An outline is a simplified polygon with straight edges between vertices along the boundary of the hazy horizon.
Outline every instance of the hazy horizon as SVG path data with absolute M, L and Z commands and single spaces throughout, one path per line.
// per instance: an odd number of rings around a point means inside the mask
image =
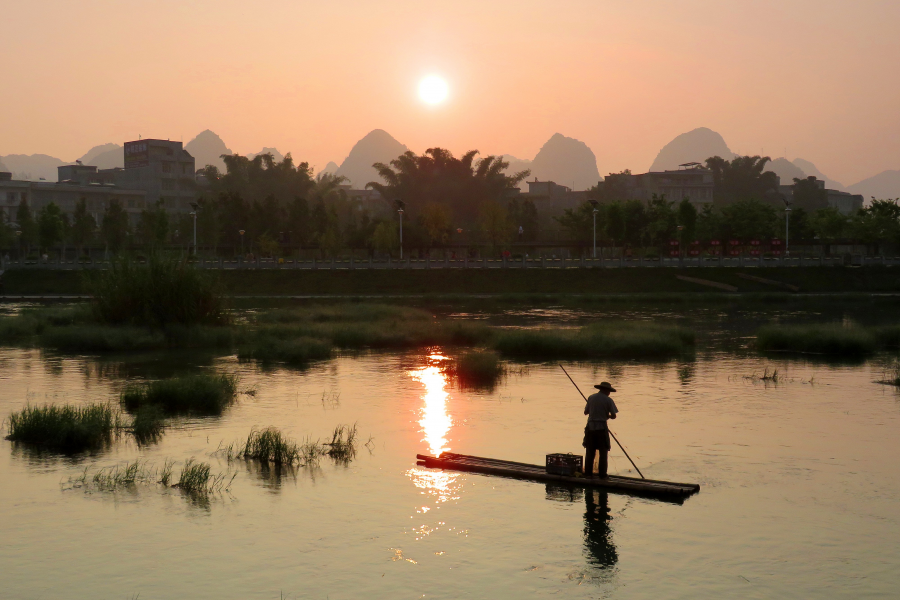
M 900 43 L 891 29 L 900 19 L 900 5 L 882 0 L 855 2 L 797 0 L 734 6 L 708 1 L 630 5 L 572 1 L 565 12 L 548 2 L 438 3 L 393 2 L 377 4 L 343 1 L 302 5 L 280 1 L 258 8 L 234 2 L 135 2 L 119 4 L 89 0 L 75 5 L 39 0 L 7 5 L 4 15 L 12 26 L 0 42 L 6 61 L 7 92 L 0 103 L 0 155 L 41 153 L 71 160 L 98 144 L 150 137 L 188 141 L 207 128 L 217 133 L 233 151 L 245 154 L 271 146 L 322 169 L 330 160 L 340 164 L 354 144 L 372 129 L 383 129 L 415 151 L 439 145 L 460 153 L 477 147 L 483 154 L 509 154 L 530 160 L 555 132 L 584 141 L 595 153 L 601 175 L 623 169 L 646 170 L 664 145 L 680 134 L 704 126 L 722 134 L 733 152 L 808 159 L 827 175 L 849 184 L 900 165 L 900 73 Z M 416 92 L 419 81 L 433 73 L 448 81 L 450 97 L 438 106 L 422 103 Z

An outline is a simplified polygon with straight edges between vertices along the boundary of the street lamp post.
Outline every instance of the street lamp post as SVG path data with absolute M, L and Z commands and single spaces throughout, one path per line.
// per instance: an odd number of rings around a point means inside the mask
M 593 207 L 592 213 L 593 219 L 593 245 L 592 258 L 596 259 L 596 221 L 598 212 L 597 204 L 597 200 L 590 200 L 591 204 Z
M 243 229 L 238 232 L 240 236 L 241 244 L 241 255 L 243 258 L 244 254 L 244 239 L 245 229 L 244 231 Z
M 679 262 L 680 266 L 683 266 L 683 234 L 684 226 L 678 224 L 677 229 L 679 236 Z
M 193 254 L 196 258 L 197 252 L 197 215 L 196 211 L 192 211 L 190 214 L 193 218 Z
M 403 215 L 404 211 L 402 207 L 398 209 L 399 218 L 399 222 L 400 254 L 400 259 L 403 260 Z
M 785 258 L 789 257 L 789 219 L 791 210 L 790 204 L 786 203 L 785 214 L 786 219 L 785 224 Z

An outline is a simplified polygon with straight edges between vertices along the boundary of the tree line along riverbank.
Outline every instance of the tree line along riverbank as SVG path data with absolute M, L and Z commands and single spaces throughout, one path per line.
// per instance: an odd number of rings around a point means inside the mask
M 378 295 L 527 294 L 577 294 L 600 295 L 623 294 L 657 294 L 692 295 L 728 293 L 762 294 L 767 293 L 833 294 L 856 293 L 900 293 L 900 269 L 878 266 L 855 267 L 718 268 L 688 269 L 669 268 L 498 270 L 371 271 L 365 270 L 328 271 L 266 270 L 225 270 L 218 273 L 223 293 L 234 296 Z M 0 277 L 3 295 L 76 295 L 88 292 L 84 272 L 59 270 L 10 269 Z

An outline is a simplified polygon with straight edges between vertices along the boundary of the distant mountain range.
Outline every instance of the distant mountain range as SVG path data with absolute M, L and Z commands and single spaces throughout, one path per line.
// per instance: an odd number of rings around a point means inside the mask
M 796 158 L 790 161 L 783 157 L 774 159 L 767 165 L 767 169 L 776 173 L 780 178 L 783 185 L 790 185 L 794 178 L 802 178 L 812 176 L 824 181 L 827 188 L 863 195 L 867 202 L 873 197 L 880 199 L 900 198 L 900 170 L 888 170 L 847 187 L 841 183 L 826 176 L 810 161 L 800 158 Z M 698 128 L 678 136 L 663 148 L 650 168 L 651 171 L 677 169 L 679 165 L 691 162 L 703 162 L 709 157 L 716 155 L 730 159 L 737 155 L 730 150 L 721 135 L 707 128 Z
M 221 157 L 224 154 L 229 155 L 233 153 L 225 144 L 219 136 L 208 129 L 199 134 L 183 147 L 195 158 L 195 166 L 198 170 L 204 168 L 209 165 L 217 167 L 223 173 L 226 169 L 225 164 Z
M 873 197 L 877 199 L 895 199 L 900 198 L 900 170 L 887 170 L 874 176 L 852 185 L 847 188 L 847 191 L 856 194 L 863 194 L 865 201 L 869 201 Z
M 409 150 L 406 146 L 400 143 L 384 130 L 375 129 L 365 136 L 353 146 L 348 155 L 335 172 L 338 176 L 346 177 L 351 186 L 358 189 L 364 188 L 367 183 L 374 181 L 381 181 L 372 165 L 377 162 L 387 163 Z
M 595 154 L 584 142 L 556 133 L 543 146 L 532 161 L 507 154 L 502 156 L 510 165 L 507 172 L 513 173 L 531 169 L 529 180 L 548 180 L 580 190 L 591 188 L 600 180 Z M 346 177 L 354 188 L 363 188 L 368 182 L 379 180 L 372 164 L 376 162 L 388 163 L 409 149 L 383 130 L 377 128 L 358 141 L 340 165 L 330 162 L 316 174 L 333 173 Z M 771 161 L 767 168 L 779 175 L 783 184 L 788 185 L 795 179 L 812 175 L 825 182 L 827 188 L 841 190 L 863 195 L 867 201 L 871 198 L 900 198 L 900 170 L 887 170 L 848 187 L 826 176 L 810 161 L 800 158 L 791 160 L 781 157 Z M 719 133 L 705 127 L 701 127 L 677 136 L 662 148 L 651 166 L 650 171 L 677 169 L 679 165 L 691 162 L 704 162 L 708 157 L 717 155 L 731 160 L 736 156 Z M 13 173 L 14 179 L 57 181 L 57 167 L 71 163 L 43 154 L 26 155 L 11 154 L 0 157 L 0 170 Z M 224 172 L 225 166 L 220 155 L 233 153 L 219 136 L 210 130 L 204 130 L 184 146 L 196 160 L 197 169 L 212 164 Z M 112 143 L 94 146 L 79 159 L 83 164 L 106 168 L 124 167 L 123 146 Z M 279 162 L 284 156 L 275 148 L 264 147 L 257 153 L 250 153 L 249 158 L 269 151 Z M 524 181 L 519 187 L 527 191 L 527 185 Z

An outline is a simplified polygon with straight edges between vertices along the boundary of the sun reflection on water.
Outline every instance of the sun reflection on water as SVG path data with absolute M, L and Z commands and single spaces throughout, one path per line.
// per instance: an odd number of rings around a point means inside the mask
M 423 436 L 422 441 L 426 442 L 431 456 L 438 456 L 443 452 L 450 450 L 447 437 L 453 422 L 448 410 L 449 393 L 447 391 L 448 383 L 446 375 L 439 365 L 449 359 L 437 352 L 427 356 L 427 365 L 408 371 L 409 377 L 424 384 L 423 405 L 419 413 L 420 417 L 418 422 Z M 458 478 L 458 473 L 422 468 L 410 469 L 407 473 L 415 486 L 423 490 L 423 494 L 431 495 L 437 504 L 458 499 L 454 483 Z
M 439 354 L 433 354 L 428 357 L 428 365 L 408 372 L 410 376 L 425 385 L 424 404 L 419 422 L 424 434 L 423 441 L 427 442 L 431 454 L 436 457 L 441 453 L 449 450 L 446 437 L 452 425 L 452 420 L 447 411 L 447 402 L 450 396 L 446 390 L 448 382 L 445 374 L 438 365 L 447 358 Z

